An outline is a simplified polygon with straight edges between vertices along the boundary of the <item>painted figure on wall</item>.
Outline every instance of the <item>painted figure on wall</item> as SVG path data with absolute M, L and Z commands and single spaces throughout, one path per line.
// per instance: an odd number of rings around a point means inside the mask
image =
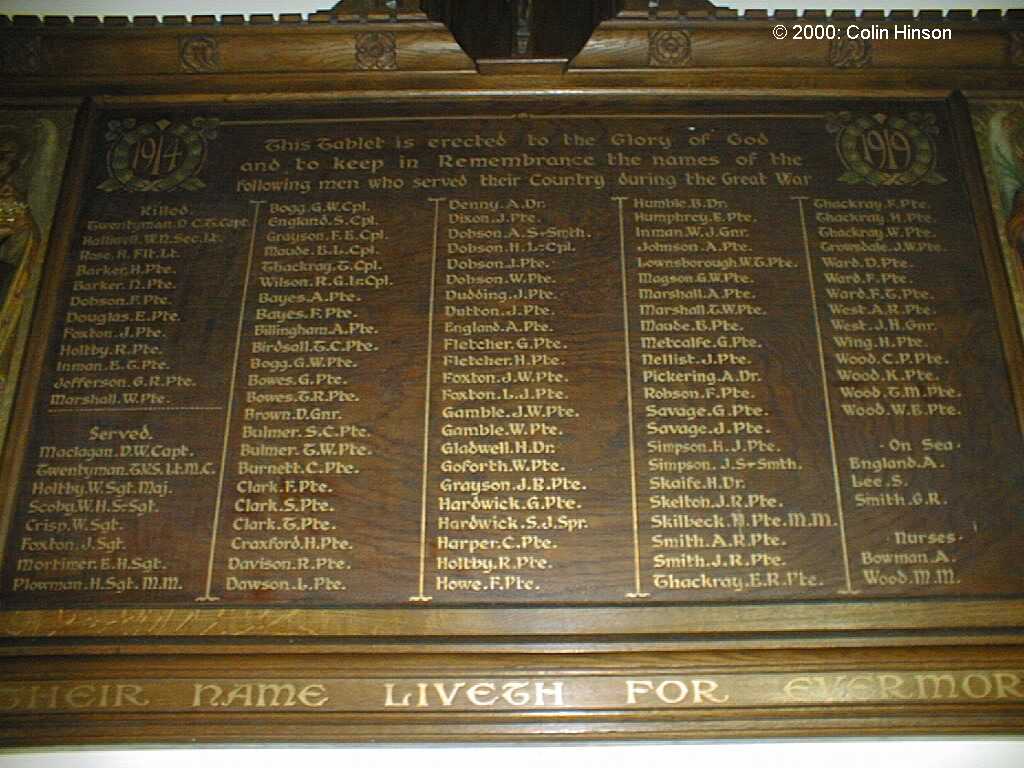
M 1010 150 L 1013 154 L 1008 172 L 1016 174 L 1017 188 L 1014 194 L 1006 226 L 1006 235 L 1010 244 L 1024 260 L 1024 111 L 1022 111 L 1021 118 L 1017 123 L 1011 136 Z
M 994 101 L 981 101 L 973 107 L 976 134 L 979 140 L 984 164 L 997 214 L 1001 220 L 1007 244 L 1024 261 L 1024 102 Z
M 1020 100 L 972 100 L 971 109 L 975 132 L 988 185 L 991 205 L 996 217 L 1003 246 L 1010 286 L 1018 312 L 1021 332 L 1024 336 L 1024 103 Z
M 26 137 L 12 126 L 0 126 L 0 298 L 0 386 L 5 385 L 11 373 L 15 345 L 29 290 L 40 267 L 40 252 L 41 237 L 26 196 L 16 187 L 16 177 L 29 159 L 30 143 Z
M 29 322 L 43 268 L 42 263 L 50 224 L 54 211 L 68 145 L 73 112 L 69 110 L 5 110 L 0 111 L 0 444 L 5 438 L 25 343 L 30 333 Z

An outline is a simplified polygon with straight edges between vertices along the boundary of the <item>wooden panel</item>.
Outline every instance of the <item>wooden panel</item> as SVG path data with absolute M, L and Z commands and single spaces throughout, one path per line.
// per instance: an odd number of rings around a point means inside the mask
M 292 113 L 107 111 L 99 115 L 86 203 L 61 286 L 8 545 L 4 585 L 11 606 L 185 605 L 209 599 L 238 605 L 399 605 L 407 602 L 540 604 L 1020 594 L 1022 574 L 1014 556 L 1023 454 L 988 285 L 967 219 L 938 214 L 967 207 L 942 103 L 830 102 L 770 114 L 693 108 L 645 116 L 525 115 L 520 104 L 486 115 Z
M 300 18 L 6 24 L 0 61 L 13 93 L 94 96 L 78 129 L 1 476 L 5 533 L 0 576 L 0 736 L 6 743 L 684 736 L 1019 732 L 1022 708 L 1022 351 L 1016 261 L 1002 259 L 962 89 L 990 98 L 1019 96 L 1019 15 L 951 18 L 945 49 L 891 39 L 846 46 L 816 39 L 766 44 L 774 26 L 818 25 L 823 19 L 629 8 L 601 25 L 574 63 L 526 58 L 473 64 L 444 29 L 410 10 L 367 5 Z M 892 31 L 907 18 L 861 19 Z

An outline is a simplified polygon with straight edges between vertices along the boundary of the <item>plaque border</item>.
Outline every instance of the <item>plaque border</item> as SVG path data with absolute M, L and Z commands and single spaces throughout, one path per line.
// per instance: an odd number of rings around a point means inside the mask
M 513 607 L 288 608 L 120 608 L 9 610 L 0 615 L 0 638 L 115 639 L 129 637 L 170 638 L 375 638 L 398 637 L 424 639 L 518 637 L 535 639 L 605 637 L 690 638 L 810 633 L 975 631 L 979 633 L 1024 629 L 1024 599 L 995 600 L 951 598 L 904 599 L 891 598 L 882 600 L 760 603 L 639 606 Z
M 1024 594 L 1003 596 L 835 599 L 830 595 L 821 599 L 660 604 L 647 606 L 607 603 L 560 606 L 418 606 L 269 608 L 208 607 L 0 609 L 0 639 L 57 638 L 71 639 L 253 637 L 361 638 L 388 637 L 494 637 L 513 633 L 520 637 L 660 636 L 665 637 L 764 634 L 910 631 L 915 632 L 1024 630 Z M 5 448 L 1 477 L 18 477 L 25 447 L 52 324 L 56 322 L 56 294 L 63 282 L 84 190 L 84 180 L 99 133 L 98 118 L 102 109 L 181 107 L 180 99 L 158 96 L 150 98 L 118 97 L 87 101 L 80 109 L 46 260 L 46 273 L 33 322 L 35 343 L 28 348 L 11 430 L 14 437 Z M 958 138 L 956 155 L 980 240 L 979 248 L 991 295 L 1018 422 L 1024 434 L 1024 344 L 1017 330 L 1016 309 L 1024 299 L 1014 301 L 992 212 L 974 198 L 980 191 L 988 198 L 964 97 L 954 93 L 942 98 L 926 93 L 908 97 L 928 100 L 946 108 L 951 132 Z M 229 106 L 291 105 L 291 100 L 243 97 Z M 822 103 L 826 96 L 811 96 L 791 100 L 797 117 L 822 117 L 796 111 L 800 105 Z M 6 482 L 2 510 L 12 511 L 18 484 Z M 531 103 L 530 94 L 519 92 L 491 102 Z M 460 115 L 487 118 L 471 104 L 455 105 Z M 218 106 L 220 101 L 190 98 L 187 105 L 199 109 Z M 672 107 L 707 97 L 673 94 Z M 624 95 L 609 101 L 620 106 L 619 117 L 631 118 Z M 719 101 L 741 108 L 758 96 Z M 397 99 L 398 108 L 415 107 L 419 99 Z M 866 103 L 895 97 L 849 96 Z M 11 516 L 5 513 L 0 521 L 5 540 Z M 333 106 L 337 103 L 311 99 L 310 106 Z M 407 119 L 446 119 L 432 115 L 409 115 Z M 498 117 L 514 121 L 523 115 L 505 112 Z M 676 115 L 661 101 L 665 118 Z M 577 95 L 569 103 L 586 103 Z

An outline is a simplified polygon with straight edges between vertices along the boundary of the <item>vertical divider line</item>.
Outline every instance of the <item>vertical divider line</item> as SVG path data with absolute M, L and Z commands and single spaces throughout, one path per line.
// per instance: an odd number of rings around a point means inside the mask
M 424 421 L 423 432 L 423 457 L 421 487 L 421 506 L 418 593 L 410 597 L 408 601 L 423 603 L 431 601 L 432 597 L 425 594 L 425 578 L 428 478 L 429 441 L 432 361 L 432 350 L 438 245 L 439 205 L 447 198 L 428 198 L 434 205 L 431 268 L 429 288 L 427 347 L 426 353 Z
M 618 206 L 619 242 L 625 354 L 625 363 L 628 427 L 628 440 L 630 467 L 630 483 L 634 554 L 634 590 L 625 596 L 636 599 L 649 597 L 650 593 L 643 591 L 641 579 L 639 535 L 639 519 L 636 480 L 636 459 L 634 425 L 634 412 L 632 392 L 631 349 L 629 326 L 629 315 L 623 205 L 627 197 L 612 197 Z
M 792 197 L 798 203 L 807 273 L 810 291 L 818 352 L 820 371 L 832 464 L 833 478 L 841 541 L 846 586 L 845 590 L 840 590 L 840 594 L 856 594 L 857 590 L 853 589 L 852 583 L 842 495 L 832 416 L 831 400 L 828 388 L 827 373 L 818 304 L 804 208 L 805 197 Z
M 245 310 L 247 301 L 254 254 L 260 207 L 264 201 L 251 200 L 253 220 L 250 235 L 250 239 L 237 324 L 234 349 L 223 432 L 223 437 L 209 556 L 205 594 L 195 600 L 199 602 L 215 602 L 221 598 L 212 595 L 212 583 L 216 545 L 218 537 L 219 523 L 223 494 L 224 479 L 237 377 L 237 370 L 240 353 Z

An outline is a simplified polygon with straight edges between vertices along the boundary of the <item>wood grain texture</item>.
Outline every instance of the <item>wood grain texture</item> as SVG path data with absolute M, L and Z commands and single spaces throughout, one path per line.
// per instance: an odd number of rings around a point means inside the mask
M 760 602 L 646 606 L 380 607 L 327 608 L 313 605 L 268 607 L 3 607 L 0 616 L 0 742 L 8 745 L 221 742 L 726 738 L 861 735 L 1010 734 L 1024 730 L 1024 607 L 1018 595 L 962 597 Z M 103 152 L 100 113 L 208 113 L 222 109 L 319 114 L 331 109 L 397 116 L 532 111 L 551 113 L 646 112 L 703 103 L 738 113 L 767 101 L 884 99 L 933 104 L 949 97 L 950 134 L 967 206 L 955 213 L 976 237 L 1021 432 L 1024 354 L 966 109 L 960 95 L 1023 98 L 1020 54 L 1024 12 L 949 16 L 864 13 L 859 24 L 948 26 L 954 37 L 940 48 L 889 39 L 850 52 L 823 41 L 775 43 L 773 25 L 826 21 L 818 14 L 670 10 L 651 18 L 645 3 L 632 3 L 598 28 L 575 60 L 473 62 L 446 31 L 403 2 L 395 14 L 369 3 L 349 14 L 327 11 L 308 16 L 124 18 L 0 18 L 0 62 L 8 100 L 20 96 L 54 103 L 83 98 L 83 108 L 51 242 L 44 296 L 33 322 L 46 329 L 60 322 L 56 299 L 69 269 L 81 209 L 89 204 L 88 174 Z M 16 477 L 32 439 L 30 420 L 46 365 L 46 344 L 32 347 L 3 467 L 5 511 L 16 506 Z M 369 58 L 359 55 L 360 36 L 382 35 Z M 837 11 L 830 21 L 845 24 L 852 18 Z
M 1005 20 L 973 19 L 965 22 L 945 21 L 940 24 L 928 23 L 927 17 L 909 20 L 912 29 L 948 30 L 951 37 L 941 43 L 942 57 L 935 56 L 935 41 L 896 39 L 894 29 L 909 22 L 896 16 L 878 20 L 869 16 L 851 20 L 833 14 L 828 20 L 786 15 L 782 12 L 772 17 L 732 20 L 709 20 L 690 14 L 681 20 L 668 23 L 659 19 L 639 21 L 614 19 L 600 24 L 583 50 L 572 60 L 571 69 L 634 69 L 648 66 L 649 33 L 653 30 L 686 30 L 692 39 L 692 66 L 724 68 L 743 67 L 826 67 L 830 65 L 830 40 L 796 39 L 792 28 L 805 24 L 828 24 L 833 27 L 836 41 L 848 40 L 846 30 L 849 25 L 875 36 L 869 67 L 898 68 L 902 70 L 930 69 L 936 67 L 996 69 L 1014 67 L 1010 49 L 1017 17 L 1009 13 Z M 787 31 L 784 39 L 775 39 L 772 29 L 780 24 Z
M 1008 733 L 1020 727 L 1024 713 L 1014 697 L 1022 658 L 1019 651 L 975 651 L 952 647 L 935 649 L 927 656 L 890 651 L 560 655 L 527 658 L 515 655 L 355 656 L 324 654 L 315 659 L 317 673 L 310 674 L 310 659 L 271 654 L 245 658 L 209 655 L 199 659 L 165 656 L 65 662 L 59 671 L 42 661 L 23 662 L 5 677 L 0 694 L 9 713 L 4 720 L 3 741 L 10 744 L 115 743 L 203 741 L 261 741 L 270 733 L 280 739 L 309 741 L 510 740 L 535 739 L 712 738 L 741 733 L 748 737 L 855 734 Z M 478 702 L 496 697 L 501 701 L 483 714 Z

